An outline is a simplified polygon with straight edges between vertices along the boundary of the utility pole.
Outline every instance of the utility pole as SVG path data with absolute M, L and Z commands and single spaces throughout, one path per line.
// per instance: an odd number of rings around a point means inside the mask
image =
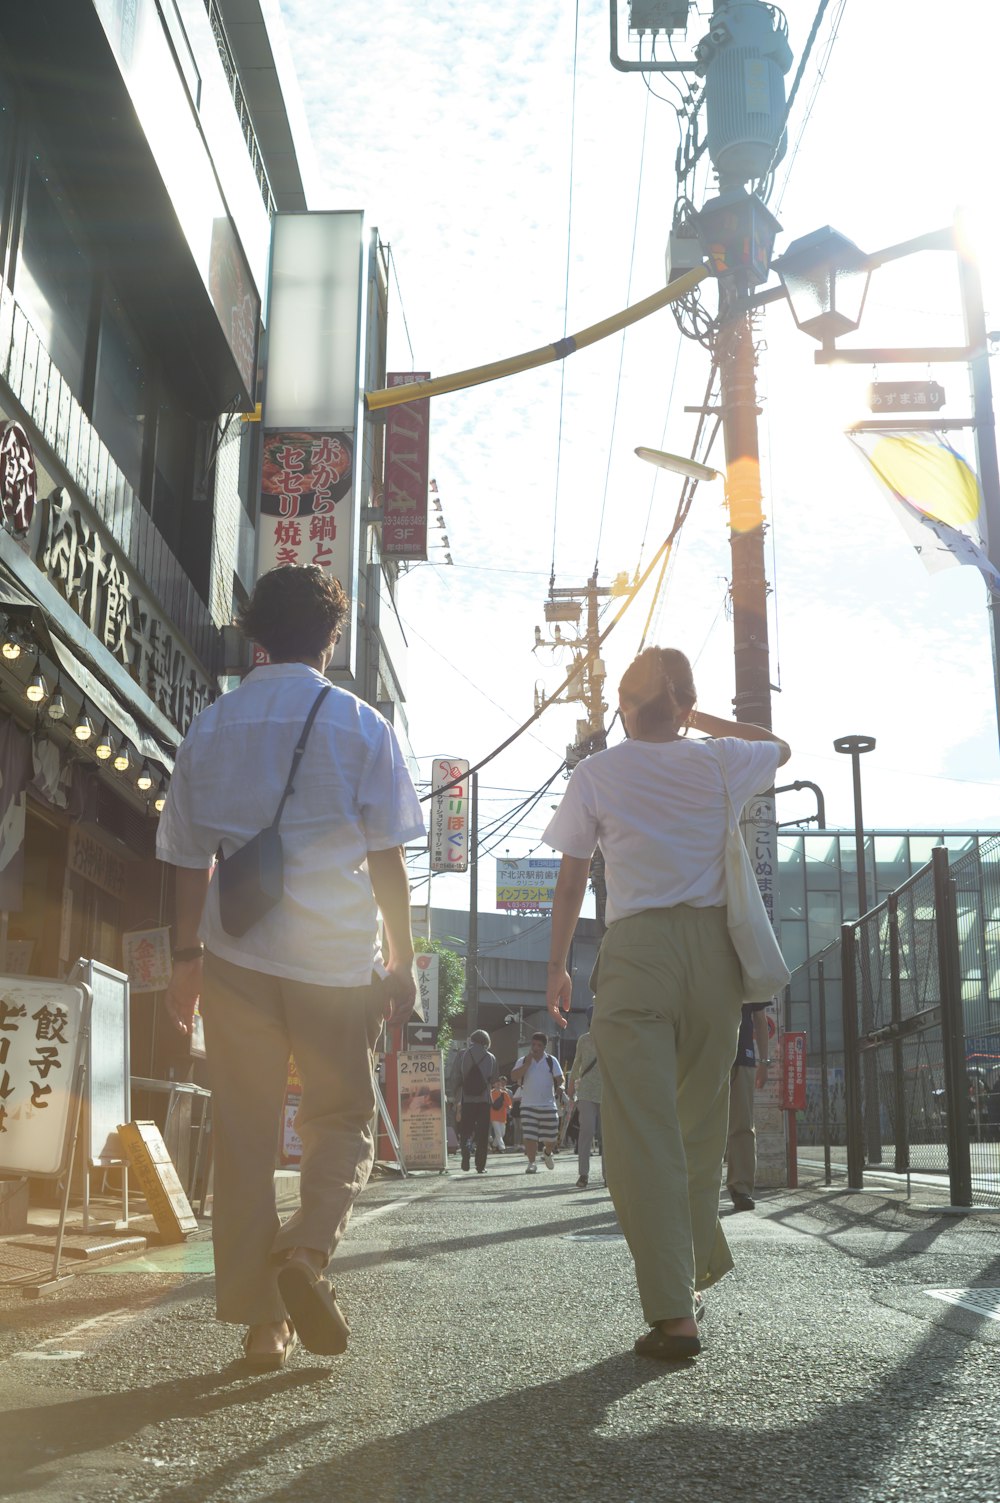
M 552 638 L 543 638 L 540 626 L 535 628 L 535 647 L 568 647 L 572 650 L 575 670 L 561 698 L 561 702 L 579 702 L 585 707 L 586 718 L 577 721 L 575 742 L 566 747 L 566 761 L 570 770 L 587 756 L 606 748 L 605 714 L 608 707 L 604 699 L 605 669 L 600 654 L 599 600 L 615 594 L 617 586 L 598 586 L 596 563 L 594 571 L 585 586 L 560 589 L 551 584 L 544 608 L 546 622 L 553 627 Z M 591 863 L 591 882 L 595 895 L 597 917 L 602 933 L 605 925 L 606 887 L 603 855 L 598 850 Z M 563 634 L 563 623 L 575 626 L 578 634 L 572 638 Z M 581 637 L 579 630 L 584 605 L 586 609 L 586 623 Z

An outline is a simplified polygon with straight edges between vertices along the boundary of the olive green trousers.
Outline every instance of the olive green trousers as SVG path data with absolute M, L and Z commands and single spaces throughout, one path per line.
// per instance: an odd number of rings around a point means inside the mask
M 644 1316 L 649 1324 L 692 1315 L 695 1291 L 715 1283 L 735 1266 L 718 1218 L 721 1171 L 727 1137 L 730 1070 L 735 1056 L 743 997 L 740 966 L 729 936 L 724 908 L 676 907 L 647 911 L 612 923 L 604 938 L 594 973 L 595 1007 L 592 1029 L 601 1071 L 606 1175 L 611 1196 L 633 1259 Z

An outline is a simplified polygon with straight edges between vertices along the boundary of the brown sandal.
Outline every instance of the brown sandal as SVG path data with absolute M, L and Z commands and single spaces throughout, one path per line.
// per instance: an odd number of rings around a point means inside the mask
M 657 1325 L 635 1341 L 634 1351 L 639 1355 L 663 1361 L 679 1361 L 694 1358 L 702 1351 L 701 1340 L 696 1336 L 665 1334 Z

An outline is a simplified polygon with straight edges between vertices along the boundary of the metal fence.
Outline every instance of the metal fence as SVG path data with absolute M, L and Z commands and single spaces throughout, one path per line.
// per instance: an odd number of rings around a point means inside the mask
M 948 1176 L 952 1202 L 958 1206 L 1000 1205 L 1000 837 L 994 837 L 950 866 L 946 848 L 933 850 L 932 860 L 868 914 L 842 927 L 841 940 L 800 968 L 819 990 L 819 1038 L 811 1038 L 807 1107 L 799 1122 L 799 1144 L 822 1144 L 829 1182 L 832 1158 L 846 1155 L 849 1184 L 860 1189 L 865 1167 Z M 841 997 L 843 1049 L 826 1050 L 827 980 Z

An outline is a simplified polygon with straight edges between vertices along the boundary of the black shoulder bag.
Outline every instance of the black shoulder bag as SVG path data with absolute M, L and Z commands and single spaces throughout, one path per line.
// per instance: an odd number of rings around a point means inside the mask
M 220 860 L 217 879 L 219 896 L 220 919 L 225 933 L 240 938 L 279 903 L 284 893 L 284 871 L 282 843 L 278 827 L 286 801 L 294 791 L 293 782 L 315 718 L 322 702 L 333 686 L 328 683 L 319 693 L 311 708 L 293 755 L 292 766 L 277 811 L 271 823 L 230 856 Z

